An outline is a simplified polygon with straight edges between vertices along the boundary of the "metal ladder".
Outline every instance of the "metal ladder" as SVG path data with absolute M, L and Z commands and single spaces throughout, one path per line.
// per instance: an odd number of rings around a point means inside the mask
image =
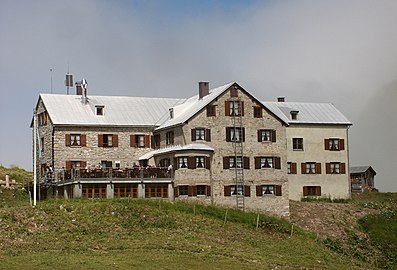
M 245 210 L 244 195 L 245 190 L 244 189 L 244 167 L 243 144 L 243 139 L 245 135 L 243 132 L 242 113 L 242 103 L 240 98 L 236 98 L 232 101 L 238 102 L 239 113 L 237 115 L 233 112 L 233 127 L 235 135 L 233 139 L 233 144 L 235 160 L 235 177 L 234 181 L 236 186 L 236 208 L 243 211 Z M 241 166 L 240 169 L 237 165 L 237 158 L 241 158 Z M 240 133 L 240 140 L 238 140 L 236 135 L 238 129 Z M 232 111 L 234 112 L 234 107 Z

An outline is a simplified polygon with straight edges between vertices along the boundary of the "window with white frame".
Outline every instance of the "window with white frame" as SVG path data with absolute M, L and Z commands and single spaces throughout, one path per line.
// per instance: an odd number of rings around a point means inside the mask
M 178 160 L 178 167 L 181 168 L 187 168 L 188 166 L 188 157 L 179 157 Z
M 306 162 L 306 174 L 316 174 L 316 163 L 314 162 Z
M 239 101 L 231 101 L 229 102 L 230 106 L 230 116 L 238 116 L 239 114 Z
M 262 185 L 262 195 L 274 195 L 275 193 L 275 185 Z
M 81 135 L 79 134 L 71 134 L 70 136 L 70 140 L 71 146 L 81 146 Z
M 229 157 L 229 167 L 232 168 L 242 168 L 242 157 Z
M 303 150 L 303 138 L 293 138 L 293 150 Z
M 333 174 L 340 174 L 340 163 L 338 162 L 331 162 L 330 165 L 330 173 Z
M 196 168 L 205 168 L 205 157 L 203 156 L 198 156 L 195 158 L 196 162 Z
M 261 162 L 260 165 L 261 163 L 261 168 L 273 168 L 274 166 L 273 161 L 273 157 L 262 157 L 260 161 Z
M 196 128 L 195 130 L 196 136 L 196 140 L 205 140 L 205 129 L 203 128 Z
M 339 150 L 339 139 L 329 139 L 329 150 Z
M 104 134 L 103 137 L 103 146 L 105 146 L 112 147 L 113 145 L 113 135 L 111 134 Z
M 230 188 L 231 195 L 243 195 L 243 186 L 241 185 L 231 185 Z
M 242 141 L 243 136 L 242 132 L 243 134 L 242 128 L 230 128 L 230 135 L 231 141 L 234 141 L 238 142 Z

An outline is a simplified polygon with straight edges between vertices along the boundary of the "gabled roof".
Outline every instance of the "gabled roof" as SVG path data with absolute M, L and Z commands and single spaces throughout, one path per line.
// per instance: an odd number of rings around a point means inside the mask
M 284 121 L 290 124 L 328 124 L 349 125 L 353 125 L 333 104 L 329 103 L 310 103 L 288 102 L 262 102 L 263 105 L 269 109 L 276 115 Z M 292 111 L 298 112 L 297 116 L 297 120 L 292 120 L 290 115 Z
M 159 126 L 168 118 L 169 112 L 169 108 L 181 103 L 186 99 L 162 98 L 138 97 L 114 96 L 88 96 L 88 103 L 83 105 L 81 96 L 77 95 L 47 94 L 40 94 L 40 98 L 43 102 L 46 108 L 50 118 L 54 125 L 68 125 L 101 126 Z M 104 116 L 96 115 L 96 111 L 95 106 L 104 106 Z
M 370 166 L 351 166 L 353 167 L 349 167 L 349 170 L 350 174 L 359 173 L 364 173 L 369 170 L 371 170 L 373 173 L 373 175 L 376 175 L 376 173 L 372 167 Z

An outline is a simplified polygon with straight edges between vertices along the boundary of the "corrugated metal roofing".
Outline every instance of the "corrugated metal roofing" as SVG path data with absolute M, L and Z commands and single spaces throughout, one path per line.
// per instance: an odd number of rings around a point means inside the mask
M 196 144 L 178 145 L 163 148 L 151 151 L 143 155 L 138 159 L 141 160 L 147 160 L 151 158 L 155 155 L 179 151 L 192 150 L 210 151 L 214 151 L 215 150 L 211 147 L 205 144 L 200 144 L 196 143 Z
M 169 113 L 169 108 L 182 103 L 187 99 L 136 97 L 114 96 L 88 96 L 88 103 L 83 105 L 81 96 L 75 95 L 47 94 L 41 94 L 40 96 L 43 101 L 51 119 L 55 125 L 84 125 L 107 126 L 158 126 L 168 119 Z M 96 115 L 96 110 L 95 106 L 104 106 L 104 116 Z
M 262 102 L 262 104 L 270 110 L 276 115 L 284 121 L 290 124 L 334 124 L 353 125 L 333 104 L 329 103 L 310 103 L 288 102 Z M 290 115 L 291 111 L 298 111 L 297 120 L 292 120 Z

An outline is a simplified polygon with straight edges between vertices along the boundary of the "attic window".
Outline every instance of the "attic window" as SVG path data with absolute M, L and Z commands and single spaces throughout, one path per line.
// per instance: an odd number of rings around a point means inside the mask
M 298 112 L 300 111 L 292 111 L 290 112 L 291 116 L 291 120 L 297 120 Z
M 96 115 L 104 115 L 104 106 L 95 106 L 96 110 Z

